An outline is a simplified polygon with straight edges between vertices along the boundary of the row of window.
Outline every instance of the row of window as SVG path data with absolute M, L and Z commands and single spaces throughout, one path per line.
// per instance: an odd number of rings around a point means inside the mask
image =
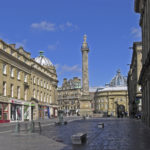
M 68 102 L 60 100 L 57 102 L 61 105 L 67 103 L 69 104 L 70 102 L 71 105 L 79 103 L 78 101 L 73 100 L 69 100 Z
M 42 79 L 41 81 L 38 77 L 37 80 L 35 76 L 33 78 L 33 84 L 35 84 L 40 85 L 40 86 L 48 89 L 51 90 L 51 85 L 48 84 L 48 81 L 47 84 L 45 80 L 44 83 Z
M 99 105 L 100 109 L 103 108 L 108 109 L 108 105 L 106 104 L 107 105 L 101 104 Z
M 6 96 L 7 96 L 7 91 L 8 87 L 7 89 L 7 84 L 4 80 L 3 85 L 3 95 Z M 15 90 L 14 89 L 14 84 L 10 84 L 10 96 L 13 97 L 14 97 Z M 20 99 L 20 92 L 21 94 L 20 86 L 17 86 L 17 98 Z M 27 94 L 27 89 L 25 89 L 24 94 L 24 99 L 27 100 L 27 96 L 28 92 Z
M 7 72 L 7 70 L 8 65 L 7 64 L 3 64 L 3 74 L 5 75 L 9 74 Z M 14 76 L 15 68 L 11 66 L 10 69 L 10 77 L 14 78 Z M 18 68 L 17 73 L 17 79 L 20 80 L 21 80 L 21 72 Z M 25 72 L 24 75 L 24 82 L 27 82 L 28 76 Z
M 39 91 L 36 92 L 35 88 L 33 91 L 33 97 L 38 99 L 38 100 L 42 101 L 45 100 L 43 101 L 48 103 L 49 101 L 51 103 L 52 102 L 51 95 L 46 94 L 44 93 L 43 95 L 43 92 L 39 92 Z M 44 98 L 44 99 L 43 100 L 43 98 Z
M 99 102 L 108 102 L 106 98 L 106 100 L 104 99 L 100 99 Z
M 33 97 L 38 99 L 39 100 L 43 101 L 44 99 L 44 102 L 48 102 L 49 100 L 50 104 L 52 102 L 51 95 L 49 97 L 48 93 L 47 96 L 44 92 L 44 95 L 41 91 L 41 94 L 38 90 L 36 95 L 35 89 L 34 88 L 33 93 Z M 7 89 L 7 84 L 4 80 L 3 85 L 3 95 L 6 96 L 7 96 L 7 91 L 8 87 Z M 14 89 L 14 85 L 12 84 L 10 84 L 10 95 L 13 99 L 14 95 L 15 90 Z M 17 99 L 20 99 L 21 90 L 20 86 L 17 86 Z M 27 100 L 27 96 L 28 92 L 26 87 L 24 93 L 24 100 Z
M 43 81 L 41 79 L 41 82 L 39 78 L 37 78 L 37 86 L 38 85 L 42 85 L 40 86 L 48 89 L 51 90 L 51 85 L 49 85 L 48 82 L 47 84 L 45 80 L 43 85 Z M 3 74 L 5 75 L 9 74 L 7 72 L 7 70 L 8 65 L 7 64 L 3 64 Z M 15 68 L 11 66 L 10 69 L 10 75 L 13 79 L 14 77 Z M 20 80 L 21 80 L 21 72 L 18 68 L 17 73 L 17 79 Z M 28 78 L 28 76 L 25 72 L 24 74 L 24 82 L 27 82 Z M 36 84 L 36 79 L 34 76 L 33 79 L 33 83 Z
M 101 99 L 100 98 L 99 102 L 108 102 L 107 98 L 106 100 L 102 99 Z M 118 102 L 119 101 L 123 101 L 125 99 L 120 98 L 119 100 L 119 98 L 114 101 Z

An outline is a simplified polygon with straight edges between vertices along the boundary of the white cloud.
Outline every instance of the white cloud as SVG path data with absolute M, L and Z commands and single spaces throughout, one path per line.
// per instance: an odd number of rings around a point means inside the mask
M 67 23 L 61 24 L 59 25 L 59 29 L 63 31 L 67 29 L 71 30 L 69 31 L 74 31 L 78 29 L 79 29 L 77 25 L 75 25 L 69 21 L 65 22 Z
M 133 27 L 131 30 L 131 36 L 132 34 L 134 38 L 140 38 L 141 36 L 141 30 L 142 29 Z
M 39 23 L 32 23 L 31 26 L 32 28 L 41 30 L 50 31 L 56 31 L 56 27 L 54 23 L 43 21 Z
M 77 65 L 71 66 L 64 65 L 63 67 L 62 65 L 62 71 L 65 72 L 74 72 L 72 73 L 77 72 L 81 72 L 81 68 Z
M 66 23 L 66 26 L 71 27 L 74 25 L 70 22 L 68 20 Z
M 72 73 L 70 74 L 81 73 L 82 71 L 82 69 L 77 65 L 70 66 L 66 65 L 64 65 L 56 64 L 55 66 L 57 71 L 59 75 L 65 74 L 69 74 Z
M 78 29 L 78 27 L 79 26 L 75 25 L 69 21 L 67 21 L 67 22 L 63 24 L 59 24 L 57 25 L 54 23 L 49 22 L 45 21 L 41 21 L 40 23 L 33 23 L 31 24 L 31 28 L 40 30 L 51 31 L 51 32 L 56 31 L 60 31 L 58 30 L 62 31 L 69 30 L 69 31 L 73 31 Z
M 56 50 L 58 48 L 59 42 L 58 40 L 55 44 L 52 44 L 48 45 L 48 49 L 51 50 Z

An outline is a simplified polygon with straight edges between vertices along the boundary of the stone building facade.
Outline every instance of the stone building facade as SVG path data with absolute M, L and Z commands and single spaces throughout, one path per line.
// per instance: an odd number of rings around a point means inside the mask
M 57 86 L 57 77 L 55 68 L 48 59 L 41 54 L 40 56 L 35 59 L 32 59 L 30 53 L 26 52 L 21 46 L 17 49 L 15 48 L 15 44 L 8 44 L 1 40 L 0 41 L 0 122 L 20 121 L 29 120 L 35 120 L 40 118 L 49 117 L 51 113 L 51 115 L 55 115 L 55 108 L 57 108 L 56 100 L 57 92 L 56 90 Z M 38 60 L 42 60 L 39 63 Z
M 128 85 L 129 104 L 129 109 L 130 115 L 131 117 L 135 117 L 135 114 L 140 113 L 141 113 L 142 109 L 142 98 L 141 87 L 138 83 L 141 70 L 142 66 L 142 43 L 140 42 L 134 42 L 133 45 L 133 51 L 131 63 L 129 72 L 128 73 L 128 77 L 127 81 Z
M 80 106 L 81 90 L 81 80 L 79 78 L 75 77 L 72 79 L 68 80 L 65 78 L 64 78 L 62 86 L 58 88 L 57 93 L 58 91 L 58 99 L 57 99 L 59 106 L 59 110 L 61 110 L 67 115 L 77 115 L 79 112 Z
M 129 113 L 128 102 L 128 98 L 127 83 L 127 79 L 121 75 L 120 70 L 118 70 L 116 76 L 114 77 L 110 83 L 105 85 L 107 86 L 98 88 L 96 92 L 95 93 L 95 109 L 96 113 L 100 113 L 104 115 L 107 115 L 116 117 L 118 115 L 118 111 L 121 107 L 123 113 L 125 112 L 127 114 Z
M 142 119 L 145 123 L 146 125 L 150 126 L 150 1 L 148 0 L 135 0 L 135 12 L 140 14 L 140 23 L 139 23 L 141 27 L 142 31 L 142 68 L 140 76 L 139 83 L 141 84 L 142 90 Z

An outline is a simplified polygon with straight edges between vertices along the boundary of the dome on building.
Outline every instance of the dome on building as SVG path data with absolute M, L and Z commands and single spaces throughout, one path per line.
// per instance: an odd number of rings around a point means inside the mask
M 127 78 L 121 75 L 120 69 L 119 71 L 118 69 L 117 74 L 112 80 L 109 85 L 110 87 L 123 86 L 127 86 Z
M 52 62 L 46 57 L 42 54 L 45 52 L 41 51 L 40 52 L 40 56 L 36 57 L 35 60 L 36 62 L 43 66 L 53 66 Z

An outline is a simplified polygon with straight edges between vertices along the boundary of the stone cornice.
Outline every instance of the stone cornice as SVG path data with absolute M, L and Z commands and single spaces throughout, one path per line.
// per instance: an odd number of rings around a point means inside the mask
M 21 70 L 28 71 L 26 72 L 30 73 L 30 65 L 29 65 L 22 61 L 13 56 L 6 52 L 2 50 L 0 50 L 0 59 L 6 58 L 2 61 L 4 61 L 9 64 L 16 67 Z M 8 58 L 8 62 L 7 60 Z M 22 68 L 23 67 L 25 68 Z
M 1 42 L 8 47 L 14 51 L 18 53 L 22 56 L 29 60 L 31 58 L 29 58 L 22 54 L 16 49 L 14 48 L 10 45 L 6 43 L 2 40 L 0 38 L 0 42 Z M 26 51 L 23 49 L 26 53 L 30 54 L 30 53 Z
M 35 75 L 37 73 L 42 76 L 45 76 L 45 78 L 49 79 L 57 83 L 58 83 L 58 80 L 56 79 L 54 79 L 43 72 L 35 68 L 31 67 L 31 75 L 33 71 L 34 73 L 35 71 Z

